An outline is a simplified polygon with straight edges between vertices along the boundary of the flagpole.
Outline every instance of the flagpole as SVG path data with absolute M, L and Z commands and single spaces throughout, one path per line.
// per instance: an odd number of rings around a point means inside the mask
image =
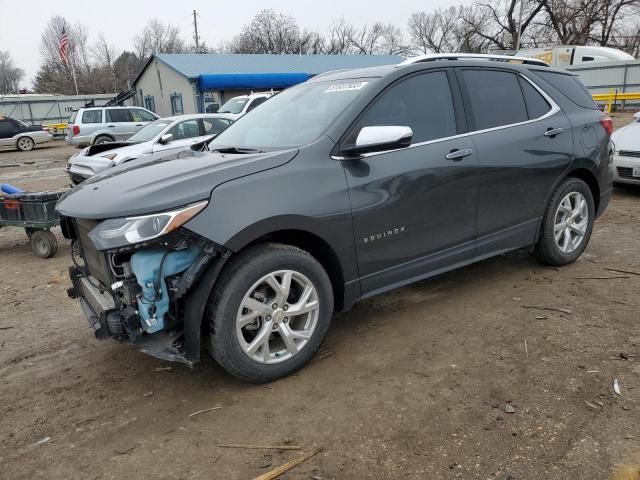
M 73 79 L 76 93 L 76 95 L 79 95 L 79 93 L 76 76 L 75 69 L 73 66 L 73 64 L 70 65 Z

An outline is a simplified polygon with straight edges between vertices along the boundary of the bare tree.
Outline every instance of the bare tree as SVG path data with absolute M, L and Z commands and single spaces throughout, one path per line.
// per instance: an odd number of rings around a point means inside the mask
M 234 53 L 252 53 L 277 54 L 298 53 L 300 49 L 300 29 L 294 17 L 279 13 L 271 9 L 264 9 L 254 16 L 251 22 L 243 27 L 239 36 L 232 42 L 231 47 Z
M 154 53 L 180 53 L 185 51 L 185 43 L 179 35 L 179 28 L 162 22 L 156 18 L 148 22 L 140 33 L 134 37 L 134 48 L 139 59 L 143 62 Z
M 603 0 L 602 4 L 599 34 L 595 40 L 602 46 L 607 46 L 612 42 L 612 38 L 618 30 L 627 26 L 620 23 L 628 17 L 633 16 L 637 18 L 638 8 L 640 5 L 640 0 Z
M 423 53 L 430 53 L 453 52 L 457 51 L 457 45 L 455 45 L 455 27 L 458 22 L 457 13 L 458 8 L 453 6 L 444 10 L 438 9 L 431 13 L 421 11 L 412 14 L 409 20 L 408 25 L 409 34 L 414 47 Z
M 41 36 L 41 53 L 42 63 L 34 83 L 36 91 L 51 93 L 55 92 L 64 93 L 75 93 L 73 75 L 76 75 L 79 91 L 86 93 L 93 91 L 93 87 L 91 53 L 89 48 L 87 31 L 80 23 L 70 24 L 61 16 L 51 18 Z M 67 54 L 67 61 L 63 62 L 59 50 L 63 28 L 69 39 Z
M 298 53 L 303 54 L 321 54 L 325 53 L 325 40 L 319 32 L 315 31 L 307 30 L 303 30 L 300 34 L 298 45 L 299 45 Z
M 107 72 L 112 79 L 113 85 L 113 91 L 117 92 L 117 81 L 114 68 L 114 62 L 117 55 L 117 51 L 113 45 L 109 44 L 103 34 L 101 33 L 93 47 L 93 54 L 98 64 L 97 66 Z
M 0 51 L 0 94 L 18 93 L 19 87 L 19 83 L 25 76 L 24 70 L 15 66 L 12 57 L 8 51 Z
M 344 18 L 337 20 L 335 20 L 330 24 L 325 44 L 325 53 L 330 54 L 345 54 L 354 53 L 354 48 L 351 41 L 355 34 L 355 27 L 351 23 L 346 22 Z

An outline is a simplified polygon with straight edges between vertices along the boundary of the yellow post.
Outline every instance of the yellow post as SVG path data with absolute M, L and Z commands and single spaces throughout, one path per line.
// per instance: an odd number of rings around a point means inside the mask
M 611 114 L 613 105 L 614 97 L 614 90 L 612 87 L 609 92 L 608 102 L 607 103 L 606 112 L 607 114 Z

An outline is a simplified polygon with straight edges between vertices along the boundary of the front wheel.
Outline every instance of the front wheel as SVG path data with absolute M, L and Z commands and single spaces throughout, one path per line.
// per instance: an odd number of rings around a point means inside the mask
M 562 266 L 573 262 L 583 253 L 589 241 L 592 231 L 595 218 L 595 207 L 592 192 L 585 182 L 577 178 L 569 178 L 562 182 L 551 197 L 543 218 L 540 234 L 534 249 L 534 256 L 542 263 L 555 266 Z
M 333 294 L 330 280 L 322 266 L 308 253 L 294 247 L 278 244 L 266 244 L 252 247 L 231 261 L 217 282 L 208 310 L 211 348 L 214 359 L 233 375 L 243 380 L 256 383 L 271 381 L 288 375 L 303 367 L 313 356 L 319 347 L 328 329 L 333 312 Z

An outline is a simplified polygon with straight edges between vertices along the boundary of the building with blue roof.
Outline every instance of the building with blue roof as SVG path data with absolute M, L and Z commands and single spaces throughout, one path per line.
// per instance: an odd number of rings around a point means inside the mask
M 136 103 L 149 109 L 162 116 L 210 111 L 217 111 L 218 107 L 231 98 L 257 91 L 280 90 L 305 81 L 316 75 L 334 70 L 360 68 L 396 64 L 402 61 L 403 57 L 392 55 L 281 55 L 259 54 L 154 54 L 146 63 L 134 81 L 133 86 L 136 91 Z

